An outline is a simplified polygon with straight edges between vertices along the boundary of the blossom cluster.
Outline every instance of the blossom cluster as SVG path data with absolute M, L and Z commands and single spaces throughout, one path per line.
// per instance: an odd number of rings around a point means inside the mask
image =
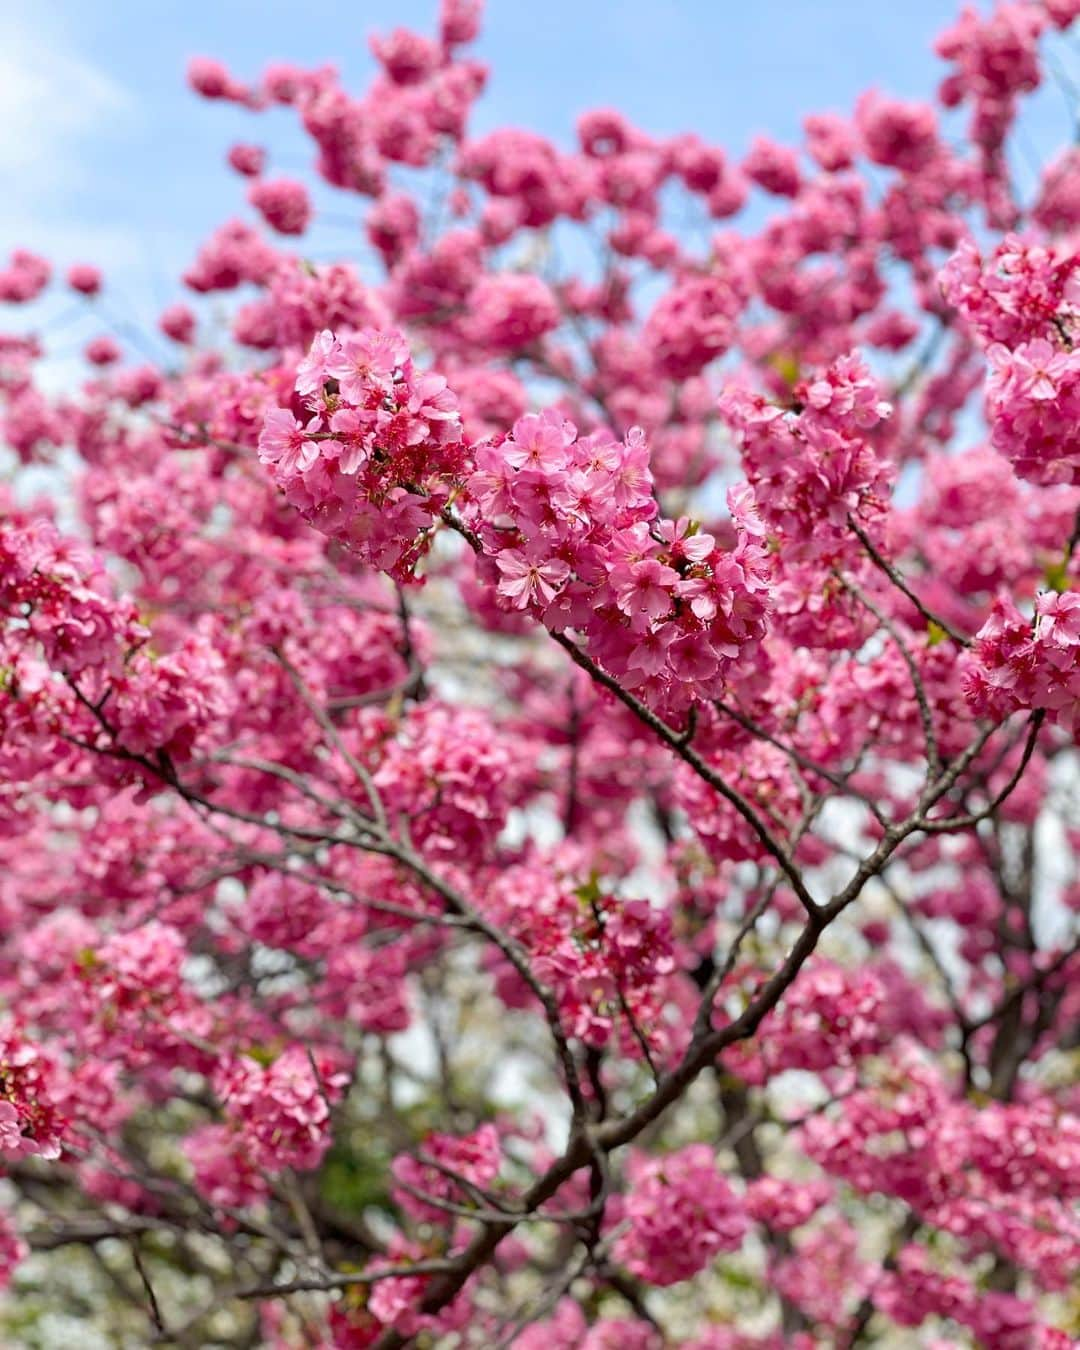
M 1044 711 L 1069 726 L 1075 726 L 1080 715 L 1080 593 L 1045 592 L 1036 598 L 1034 620 L 1023 616 L 1009 597 L 1000 597 L 976 637 L 973 658 L 965 674 L 965 692 L 973 708 L 981 715 L 1001 720 L 1020 709 Z
M 308 1170 L 317 1166 L 330 1144 L 330 1111 L 348 1080 L 333 1056 L 292 1045 L 265 1065 L 248 1056 L 221 1065 L 217 1072 L 218 1089 L 227 1118 L 234 1122 L 254 1166 L 274 1171 L 289 1168 Z
M 882 399 L 874 377 L 858 356 L 839 357 L 822 375 L 795 386 L 795 413 L 738 387 L 725 392 L 720 403 L 721 414 L 738 436 L 744 464 L 761 515 L 796 557 L 842 551 L 849 517 L 856 517 L 865 528 L 883 515 L 891 481 L 890 467 L 866 435 L 889 417 L 892 407 Z
M 0 710 L 10 730 L 9 752 L 16 755 L 28 736 L 38 749 L 55 744 L 56 709 L 67 708 L 82 723 L 81 734 L 95 740 L 105 735 L 111 744 L 133 757 L 156 751 L 180 758 L 187 757 L 197 737 L 224 714 L 229 702 L 219 654 L 202 633 L 190 632 L 174 650 L 156 655 L 147 649 L 149 634 L 130 599 L 116 599 L 102 564 L 80 543 L 64 539 L 49 520 L 24 525 L 13 520 L 0 523 L 0 614 L 6 622 L 0 634 L 10 674 L 0 694 Z
M 966 239 L 942 272 L 943 294 L 958 309 L 985 350 L 991 368 L 985 396 L 994 446 L 1011 461 L 1020 476 L 1040 484 L 1080 483 L 1080 451 L 1076 431 L 1080 401 L 1080 354 L 1073 350 L 1080 291 L 1079 263 L 1074 253 L 1009 235 L 983 263 L 974 244 Z
M 601 1047 L 615 1041 L 625 1054 L 641 1057 L 644 1046 L 668 1053 L 673 1038 L 663 1019 L 664 1002 L 680 997 L 670 916 L 643 900 L 619 898 L 604 893 L 594 879 L 576 887 L 561 877 L 557 883 L 533 866 L 507 868 L 491 885 L 484 908 L 530 951 L 537 976 L 554 992 L 564 1024 L 587 1045 Z M 495 971 L 502 999 L 512 1005 L 528 1004 L 532 996 L 516 973 L 501 962 Z
M 887 1272 L 874 1290 L 874 1302 L 900 1326 L 918 1326 L 933 1314 L 969 1328 L 981 1344 L 1001 1346 L 1003 1350 L 1021 1350 L 1026 1346 L 1038 1350 L 1066 1350 L 1071 1338 L 1062 1331 L 1042 1323 L 1032 1305 L 1027 1301 L 1008 1293 L 979 1291 L 963 1278 L 945 1275 L 934 1269 L 924 1248 L 909 1243 L 899 1254 L 895 1271 Z
M 1031 1271 L 1037 1285 L 1062 1288 L 1080 1252 L 1080 1232 L 1070 1211 L 1076 1184 L 1069 1174 L 1075 1166 L 1079 1138 L 1074 1117 L 1059 1114 L 1047 1099 L 1022 1105 L 991 1104 L 983 1111 L 951 1098 L 947 1087 L 928 1066 L 909 1055 L 878 1086 L 858 1090 L 848 1098 L 842 1118 L 815 1117 L 802 1126 L 807 1153 L 832 1174 L 864 1193 L 874 1192 L 896 1197 L 959 1241 L 969 1253 L 995 1249 Z M 923 1141 L 916 1156 L 905 1150 L 899 1141 L 915 1136 Z
M 434 856 L 449 855 L 460 861 L 487 857 L 506 821 L 514 787 L 511 742 L 493 737 L 487 720 L 464 709 L 446 708 L 432 701 L 412 712 L 394 739 L 388 741 L 385 754 L 373 778 L 388 810 L 409 817 L 413 841 Z
M 615 1255 L 632 1273 L 662 1287 L 695 1276 L 719 1253 L 736 1249 L 743 1242 L 749 1225 L 741 1202 L 717 1170 L 713 1153 L 707 1144 L 694 1144 L 659 1158 L 634 1158 L 629 1165 L 635 1187 L 625 1207 L 629 1228 L 615 1243 Z
M 466 486 L 481 515 L 478 532 L 494 565 L 498 591 L 506 607 L 532 613 L 554 632 L 580 631 L 590 655 L 632 689 L 677 706 L 689 697 L 719 694 L 732 661 L 750 657 L 765 633 L 768 605 L 768 564 L 759 524 L 745 499 L 733 493 L 728 502 L 737 531 L 734 547 L 726 548 L 689 518 L 661 518 L 654 496 L 645 437 L 635 428 L 620 443 L 601 431 L 581 437 L 575 425 L 550 412 L 520 418 L 504 441 L 476 448 L 476 467 Z
M 47 260 L 25 249 L 15 249 L 12 254 L 8 266 L 0 272 L 0 301 L 8 303 L 29 303 L 38 297 L 48 284 L 53 271 Z
M 442 0 L 430 34 L 399 27 L 372 38 L 373 79 L 357 92 L 331 67 L 279 62 L 250 77 L 196 57 L 187 78 L 200 98 L 298 123 L 310 171 L 253 132 L 223 149 L 235 205 L 202 240 L 148 332 L 123 311 L 124 279 L 82 260 L 16 250 L 0 267 L 0 303 L 27 331 L 0 332 L 0 848 L 0 1340 L 36 1335 L 40 1311 L 85 1318 L 90 1341 L 328 1347 L 520 1344 L 528 1350 L 807 1350 L 871 1339 L 1053 1348 L 1065 1344 L 1080 1243 L 1077 1219 L 1080 836 L 1069 814 L 1080 716 L 1080 454 L 1077 449 L 1080 150 L 1068 143 L 1033 178 L 1014 169 L 1028 95 L 1056 74 L 1080 0 L 1007 0 L 963 11 L 938 39 L 944 82 L 923 100 L 872 89 L 833 113 L 807 113 L 798 144 L 763 135 L 730 150 L 692 131 L 654 134 L 614 108 L 585 110 L 570 144 L 478 119 L 480 0 Z M 356 247 L 334 257 L 323 203 L 349 212 Z
M 66 1123 L 57 1100 L 60 1092 L 59 1070 L 47 1052 L 32 1042 L 18 1025 L 9 1020 L 0 1033 L 0 1156 L 15 1158 L 34 1155 L 47 1159 L 59 1157 L 62 1148 Z
M 1036 89 L 1042 80 L 1037 41 L 1049 23 L 1052 16 L 1038 6 L 1010 3 L 998 5 L 987 17 L 966 6 L 957 22 L 938 36 L 934 50 L 955 66 L 940 87 L 940 98 L 946 108 L 971 103 L 970 139 L 983 152 L 988 169 L 996 169 L 1000 150 L 1015 117 L 1018 96 Z
M 734 1068 L 744 1080 L 762 1083 L 791 1068 L 821 1072 L 835 1068 L 850 1068 L 859 1058 L 879 1052 L 882 1042 L 881 1010 L 885 1000 L 885 989 L 871 971 L 852 972 L 827 961 L 818 961 L 808 969 L 805 979 L 784 999 L 774 1019 L 767 1023 L 756 1043 L 752 1042 L 725 1056 L 725 1063 Z
M 392 1174 L 399 1187 L 398 1202 L 414 1219 L 437 1224 L 453 1223 L 452 1205 L 465 1206 L 475 1202 L 477 1190 L 484 1192 L 495 1180 L 501 1164 L 501 1146 L 498 1133 L 493 1124 L 480 1127 L 473 1135 L 458 1138 L 436 1134 L 424 1140 L 423 1154 L 419 1159 L 410 1155 L 399 1156 L 392 1164 Z M 439 1208 L 439 1201 L 448 1202 L 447 1208 Z
M 363 329 L 338 339 L 328 329 L 319 334 L 297 371 L 294 389 L 305 411 L 302 421 L 288 408 L 276 407 L 266 412 L 259 438 L 259 454 L 288 499 L 313 525 L 373 565 L 403 577 L 414 563 L 461 472 L 463 456 L 460 417 L 455 398 L 442 377 L 415 369 L 404 337 L 396 331 Z

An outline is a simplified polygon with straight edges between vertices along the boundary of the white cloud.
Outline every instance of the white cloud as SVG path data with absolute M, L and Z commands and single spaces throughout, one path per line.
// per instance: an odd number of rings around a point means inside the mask
M 116 213 L 88 212 L 101 172 L 125 172 L 123 151 L 138 110 L 134 97 L 78 47 L 78 36 L 42 3 L 15 7 L 0 0 L 0 180 L 6 187 L 0 198 L 0 268 L 13 247 L 27 247 L 52 261 L 58 278 L 39 301 L 23 309 L 0 311 L 0 327 L 35 331 L 45 339 L 47 355 L 37 368 L 38 384 L 50 394 L 76 388 L 88 373 L 79 353 L 87 338 L 110 331 L 112 319 L 148 332 L 161 305 L 158 253 L 167 245 L 162 231 L 148 239 L 145 226 Z M 74 261 L 96 263 L 106 275 L 104 306 L 76 301 L 60 281 L 64 269 Z M 122 338 L 122 345 L 131 359 L 141 359 L 141 349 Z
M 103 127 L 118 121 L 131 108 L 131 99 L 123 87 L 72 48 L 62 28 L 37 7 L 32 16 L 26 11 L 0 13 L 0 171 L 23 207 L 58 187 L 69 188 L 84 179 L 89 170 L 82 151 Z

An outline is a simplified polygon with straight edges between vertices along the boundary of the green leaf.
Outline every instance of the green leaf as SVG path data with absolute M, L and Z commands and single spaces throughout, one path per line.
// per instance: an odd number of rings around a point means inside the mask
M 1068 566 L 1065 560 L 1061 559 L 1047 565 L 1044 572 L 1044 577 L 1047 587 L 1058 593 L 1064 593 L 1070 590 L 1070 583 L 1068 575 Z
M 378 1151 L 364 1153 L 339 1144 L 330 1149 L 319 1175 L 319 1189 L 328 1202 L 344 1213 L 359 1214 L 371 1206 L 386 1211 L 392 1208 L 387 1181 L 389 1174 L 388 1158 Z
M 593 871 L 586 882 L 574 889 L 574 893 L 581 902 L 583 907 L 590 908 L 602 899 L 603 893 L 599 884 L 599 872 Z
M 932 620 L 929 620 L 927 628 L 927 646 L 931 648 L 941 644 L 948 636 L 945 630 L 938 624 Z

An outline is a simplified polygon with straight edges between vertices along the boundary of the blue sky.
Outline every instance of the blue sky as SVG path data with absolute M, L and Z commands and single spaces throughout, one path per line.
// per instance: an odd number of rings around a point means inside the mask
M 175 279 L 209 229 L 228 215 L 245 212 L 242 182 L 223 166 L 224 151 L 237 138 L 266 143 L 281 171 L 295 172 L 310 161 L 306 142 L 287 111 L 258 116 L 190 96 L 182 76 L 191 54 L 217 55 L 241 78 L 253 77 L 272 59 L 337 64 L 351 88 L 361 88 L 371 68 L 367 34 L 401 24 L 430 30 L 437 0 L 151 0 L 6 0 L 0 17 L 0 254 L 19 243 L 40 249 L 62 265 L 81 259 L 101 262 L 112 283 L 114 311 L 147 322 L 160 306 L 180 294 Z M 909 97 L 930 95 L 943 70 L 929 48 L 934 35 L 955 13 L 949 0 L 671 0 L 489 0 L 484 33 L 476 52 L 494 71 L 474 128 L 517 123 L 568 141 L 579 110 L 614 103 L 646 130 L 662 134 L 691 128 L 739 156 L 759 130 L 793 141 L 805 111 L 850 108 L 860 90 L 873 85 Z M 1067 107 L 1058 89 L 1046 88 L 1026 122 L 1024 156 L 1029 163 L 1068 137 Z M 358 216 L 358 201 L 323 192 L 318 203 L 342 219 Z M 346 248 L 353 236 L 343 225 L 327 225 L 318 240 L 322 249 Z

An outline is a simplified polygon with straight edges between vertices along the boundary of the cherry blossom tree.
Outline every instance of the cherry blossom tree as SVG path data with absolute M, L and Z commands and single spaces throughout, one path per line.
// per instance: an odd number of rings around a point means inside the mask
M 200 246 L 159 326 L 174 355 L 151 365 L 109 333 L 90 341 L 76 386 L 57 393 L 45 340 L 17 320 L 50 283 L 54 264 L 22 249 L 0 273 L 11 330 L 0 337 L 0 425 L 9 471 L 0 487 L 0 1248 L 6 1344 L 47 1345 L 44 1312 L 117 1345 L 759 1350 L 887 1344 L 1058 1350 L 1080 1333 L 1080 1168 L 1077 740 L 1080 680 L 1080 150 L 1068 144 L 1027 193 L 1015 186 L 1009 147 L 1024 98 L 1054 74 L 1078 0 L 1003 0 L 987 14 L 970 7 L 936 41 L 945 79 L 926 103 L 869 92 L 845 113 L 810 114 L 799 148 L 759 138 L 740 162 L 692 133 L 659 140 L 607 108 L 582 114 L 572 150 L 515 127 L 475 137 L 467 127 L 488 72 L 468 53 L 480 25 L 479 0 L 443 0 L 434 37 L 399 29 L 371 40 L 379 74 L 365 94 L 347 92 L 332 69 L 275 65 L 250 82 L 203 57 L 187 73 L 197 95 L 298 118 L 315 149 L 309 183 L 278 171 L 272 146 L 234 144 L 235 214 Z M 305 255 L 318 177 L 359 213 L 340 262 Z M 95 315 L 110 278 L 78 261 L 62 282 Z

